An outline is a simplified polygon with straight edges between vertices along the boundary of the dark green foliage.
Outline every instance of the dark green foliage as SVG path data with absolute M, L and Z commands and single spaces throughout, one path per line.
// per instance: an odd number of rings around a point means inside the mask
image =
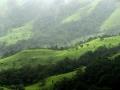
M 116 90 L 120 89 L 119 85 L 120 83 L 120 56 L 119 56 L 113 60 L 106 59 L 99 61 L 95 62 L 91 64 L 86 68 L 86 72 L 83 74 L 81 74 L 77 73 L 75 77 L 71 79 L 65 79 L 56 83 L 55 88 L 54 90 Z
M 95 52 L 89 51 L 83 55 L 79 58 L 79 64 L 87 66 L 88 65 L 94 62 L 98 61 L 102 59 L 105 59 L 113 55 L 114 54 L 119 53 L 120 51 L 120 46 L 119 46 L 112 48 L 108 48 L 105 46 L 101 46 L 103 47 L 99 47 L 96 51 L 93 51 Z
M 41 65 L 40 65 L 36 67 L 25 66 L 22 68 L 17 70 L 12 68 L 12 69 L 7 70 L 3 71 L 0 72 L 0 84 L 5 85 L 10 85 L 15 84 L 13 85 L 22 84 L 27 84 L 36 82 L 37 79 L 42 78 L 42 73 L 39 73 L 39 71 L 43 72 L 41 71 L 45 69 L 42 69 L 45 67 Z
M 97 50 L 94 52 L 88 51 L 90 52 L 88 52 L 79 58 L 77 59 L 73 59 L 65 58 L 64 60 L 60 61 L 55 64 L 42 65 L 34 66 L 36 67 L 30 66 L 28 65 L 23 67 L 19 69 L 16 69 L 12 68 L 7 70 L 1 71 L 0 72 L 0 84 L 3 85 L 20 85 L 18 84 L 28 85 L 37 82 L 41 80 L 43 81 L 46 78 L 53 75 L 56 75 L 64 73 L 70 72 L 82 66 L 84 66 L 91 67 L 86 69 L 87 72 L 85 73 L 89 73 L 86 75 L 90 75 L 91 74 L 95 76 L 94 77 L 96 76 L 96 78 L 100 76 L 98 75 L 105 74 L 103 73 L 106 72 L 111 71 L 112 68 L 107 66 L 111 65 L 111 63 L 107 61 L 106 62 L 107 58 L 108 57 L 114 54 L 119 52 L 119 46 L 114 48 L 109 49 L 105 47 L 101 47 Z M 97 84 L 102 83 L 105 81 L 110 83 L 109 80 L 106 80 L 106 77 L 113 77 L 110 75 L 103 75 Z M 97 80 L 92 79 L 92 77 L 90 77 L 90 83 L 95 83 Z M 99 70 L 103 65 L 103 69 L 107 69 L 105 72 L 101 71 Z M 91 65 L 95 67 L 88 66 L 92 64 L 94 65 Z M 99 74 L 95 75 L 96 73 L 98 71 L 98 73 Z M 119 69 L 116 69 L 116 71 L 119 71 Z M 86 80 L 89 84 L 89 79 L 88 81 Z M 101 62 L 101 60 L 103 61 L 105 62 Z M 99 61 L 101 64 L 98 63 Z M 94 64 L 92 63 L 96 63 L 97 64 Z M 116 64 L 118 64 L 117 62 Z M 97 71 L 95 72 L 93 71 Z M 91 73 L 93 72 L 93 74 Z M 98 65 L 100 66 L 97 66 Z
M 20 84 L 18 85 L 11 85 L 9 88 L 13 90 L 25 90 L 24 85 Z
M 61 81 L 56 83 L 54 87 L 54 90 L 88 90 L 88 85 L 87 85 L 84 83 L 77 80 L 75 82 L 75 79 L 68 79 L 66 78 Z M 77 83 L 77 84 L 76 85 L 76 83 Z
M 4 88 L 2 87 L 0 87 L 0 90 L 4 90 Z
M 0 72 L 0 84 L 3 85 L 17 85 L 22 84 L 26 85 L 34 83 L 40 80 L 42 80 L 47 77 L 53 75 L 72 71 L 74 69 L 80 66 L 81 65 L 78 65 L 77 61 L 71 60 L 67 58 L 66 59 L 55 64 L 47 65 L 39 65 L 34 67 L 28 66 L 30 65 L 26 66 L 25 66 L 19 69 L 15 69 L 13 68 L 6 70 Z

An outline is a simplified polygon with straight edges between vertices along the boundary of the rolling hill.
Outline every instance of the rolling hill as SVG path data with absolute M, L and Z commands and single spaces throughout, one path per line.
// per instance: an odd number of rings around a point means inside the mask
M 12 68 L 19 68 L 25 65 L 34 65 L 32 66 L 41 64 L 45 65 L 44 64 L 56 63 L 58 61 L 62 60 L 66 58 L 78 58 L 82 55 L 89 51 L 94 51 L 98 48 L 102 46 L 105 46 L 109 48 L 115 47 L 119 45 L 120 40 L 120 36 L 114 36 L 112 37 L 108 37 L 102 40 L 99 38 L 96 39 L 88 42 L 84 43 L 82 47 L 80 46 L 82 45 L 78 45 L 72 48 L 71 48 L 64 50 L 58 50 L 42 49 L 38 49 L 24 50 L 16 54 L 6 58 L 1 59 L 0 62 L 0 68 L 1 70 Z

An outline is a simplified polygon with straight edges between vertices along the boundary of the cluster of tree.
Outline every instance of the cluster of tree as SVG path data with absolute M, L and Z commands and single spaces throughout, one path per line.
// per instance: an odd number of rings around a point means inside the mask
M 72 45 L 65 47 L 66 46 L 59 48 L 58 48 L 57 44 L 53 49 L 55 48 L 56 49 L 60 49 L 61 50 L 64 49 L 73 48 L 80 46 L 82 49 L 84 47 L 85 43 L 89 42 L 96 39 L 100 39 L 102 41 L 107 38 L 117 36 L 119 36 L 120 34 L 114 35 L 115 34 L 108 35 L 104 34 L 106 35 L 101 35 L 89 37 L 83 40 L 80 40 L 80 42 L 78 42 L 72 46 Z M 86 44 L 86 46 L 89 46 L 89 44 Z M 77 49 L 79 48 L 75 48 Z M 61 49 L 61 48 L 62 48 L 62 49 Z
M 79 56 L 81 57 L 77 60 L 79 60 L 79 64 L 87 66 L 88 65 L 92 63 L 102 59 L 107 58 L 115 54 L 120 52 L 120 46 L 119 46 L 112 48 L 107 48 L 106 46 L 102 46 L 100 47 L 95 51 L 89 51 L 84 54 L 85 55 Z
M 47 77 L 53 75 L 72 71 L 74 69 L 80 66 L 77 62 L 78 61 L 75 61 L 67 58 L 62 61 L 60 61 L 55 64 L 42 65 L 32 66 L 27 65 L 22 67 L 23 68 L 17 69 L 13 68 L 6 70 L 0 71 L 0 84 L 3 85 L 11 85 L 18 84 L 22 84 L 26 85 L 34 83 Z
M 13 69 L 5 70 L 0 72 L 0 84 L 3 85 L 12 85 L 23 84 L 27 84 L 35 82 L 35 80 L 39 78 L 39 74 L 38 74 L 40 70 L 41 72 L 44 67 L 45 66 L 40 65 L 36 67 L 24 66 L 24 67 L 20 69 L 16 69 L 12 68 Z
M 56 62 L 58 63 L 45 65 L 31 66 L 27 65 L 19 69 L 12 68 L 7 70 L 1 71 L 0 72 L 0 84 L 3 85 L 7 85 L 11 86 L 15 85 L 19 86 L 24 85 L 22 86 L 27 85 L 38 82 L 38 81 L 43 80 L 48 77 L 54 75 L 56 75 L 69 72 L 73 71 L 75 69 L 80 67 L 81 66 L 88 66 L 93 63 L 97 61 L 103 60 L 104 59 L 108 59 L 106 58 L 120 51 L 120 46 L 117 47 L 109 49 L 105 47 L 101 47 L 99 48 L 95 51 L 94 52 L 90 51 L 85 54 L 79 58 L 78 59 L 74 59 L 66 58 L 64 60 L 60 61 Z
M 85 72 L 83 73 L 85 74 L 80 74 L 79 71 L 77 72 L 76 76 L 71 79 L 64 78 L 62 81 L 57 82 L 54 86 L 54 90 L 116 90 L 120 89 L 120 85 L 119 87 L 120 81 L 120 56 L 117 57 L 112 60 L 106 59 L 101 59 L 101 61 L 98 61 L 91 64 L 87 67 Z

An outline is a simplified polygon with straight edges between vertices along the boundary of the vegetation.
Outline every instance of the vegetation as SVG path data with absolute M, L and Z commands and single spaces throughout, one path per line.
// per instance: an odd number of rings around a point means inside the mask
M 63 50 L 58 50 L 42 49 L 35 49 L 25 50 L 18 53 L 9 57 L 5 58 L 0 60 L 0 65 L 1 63 L 0 68 L 1 70 L 12 68 L 21 68 L 22 66 L 29 65 L 35 66 L 41 64 L 55 63 L 58 61 L 60 61 L 64 59 L 69 57 L 71 59 L 79 58 L 82 55 L 89 51 L 94 51 L 98 48 L 102 46 L 107 46 L 105 47 L 110 48 L 118 46 L 120 41 L 120 36 L 115 36 L 111 37 L 107 37 L 102 39 L 98 38 L 85 43 L 85 44 L 78 45 L 72 48 L 67 49 Z
M 54 90 L 73 90 L 77 89 L 78 90 L 78 89 L 87 90 L 112 90 L 119 89 L 119 87 L 120 79 L 119 81 L 120 75 L 120 71 L 119 73 L 120 65 L 120 60 L 119 62 L 120 57 L 116 57 L 115 59 L 114 57 L 114 60 L 101 59 L 101 61 L 96 61 L 98 62 L 93 63 L 86 68 L 86 72 L 84 74 L 80 74 L 78 70 L 78 72 L 74 78 L 70 79 L 65 79 L 61 81 L 56 83 L 55 88 Z
M 53 90 L 53 86 L 56 86 L 56 84 L 53 84 L 53 83 L 49 85 L 49 81 L 53 80 L 53 79 L 58 81 L 64 78 L 61 77 L 65 75 L 69 75 L 70 74 L 66 74 L 60 75 L 61 78 L 56 78 L 58 77 L 57 76 L 49 77 L 52 79 L 49 79 L 45 80 L 45 78 L 49 78 L 47 77 L 54 75 L 58 75 L 63 73 L 67 73 L 78 69 L 79 70 L 80 70 L 78 74 L 82 74 L 81 71 L 86 73 L 87 71 L 86 67 L 89 68 L 89 66 L 94 66 L 94 62 L 96 64 L 97 62 L 106 61 L 114 61 L 112 57 L 110 56 L 114 56 L 116 60 L 115 54 L 116 55 L 120 50 L 120 46 L 118 46 L 113 48 L 101 47 L 99 48 L 95 51 L 94 52 L 90 51 L 85 54 L 81 56 L 78 59 L 74 60 L 76 59 L 70 60 L 72 59 L 67 58 L 61 61 L 56 62 L 56 64 L 49 64 L 34 66 L 35 67 L 27 66 L 25 64 L 25 66 L 19 69 L 11 68 L 13 69 L 4 70 L 0 72 L 0 84 L 3 85 L 11 86 L 8 88 L 12 88 L 11 85 L 16 85 L 13 87 L 17 88 L 21 88 L 22 85 L 23 87 L 30 84 L 36 83 L 40 81 L 42 81 L 38 84 L 36 84 L 32 86 L 26 87 L 29 88 L 31 87 L 36 88 L 40 88 L 42 90 L 46 90 L 51 87 L 51 90 Z M 103 66 L 105 66 L 104 63 Z M 68 76 L 65 77 L 68 78 Z M 64 84 L 63 82 L 62 86 Z M 62 81 L 65 82 L 67 81 Z M 66 80 L 65 78 L 64 80 Z
M 120 14 L 120 0 L 108 0 L 110 1 L 102 0 L 42 0 L 0 0 L 0 90 L 115 90 L 119 89 L 120 77 L 120 22 L 119 18 Z

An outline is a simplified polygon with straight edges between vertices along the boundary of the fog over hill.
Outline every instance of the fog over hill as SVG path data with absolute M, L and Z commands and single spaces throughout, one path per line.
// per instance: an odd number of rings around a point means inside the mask
M 82 40 L 84 40 L 90 37 L 93 37 L 97 35 L 110 34 L 118 34 L 120 31 L 120 22 L 119 18 L 120 14 L 120 7 L 119 0 L 0 0 L 0 47 L 3 49 L 10 48 L 8 47 L 16 48 L 17 44 L 20 48 L 37 47 L 46 47 L 56 46 L 56 45 L 60 47 L 65 46 L 69 46 L 74 44 Z

